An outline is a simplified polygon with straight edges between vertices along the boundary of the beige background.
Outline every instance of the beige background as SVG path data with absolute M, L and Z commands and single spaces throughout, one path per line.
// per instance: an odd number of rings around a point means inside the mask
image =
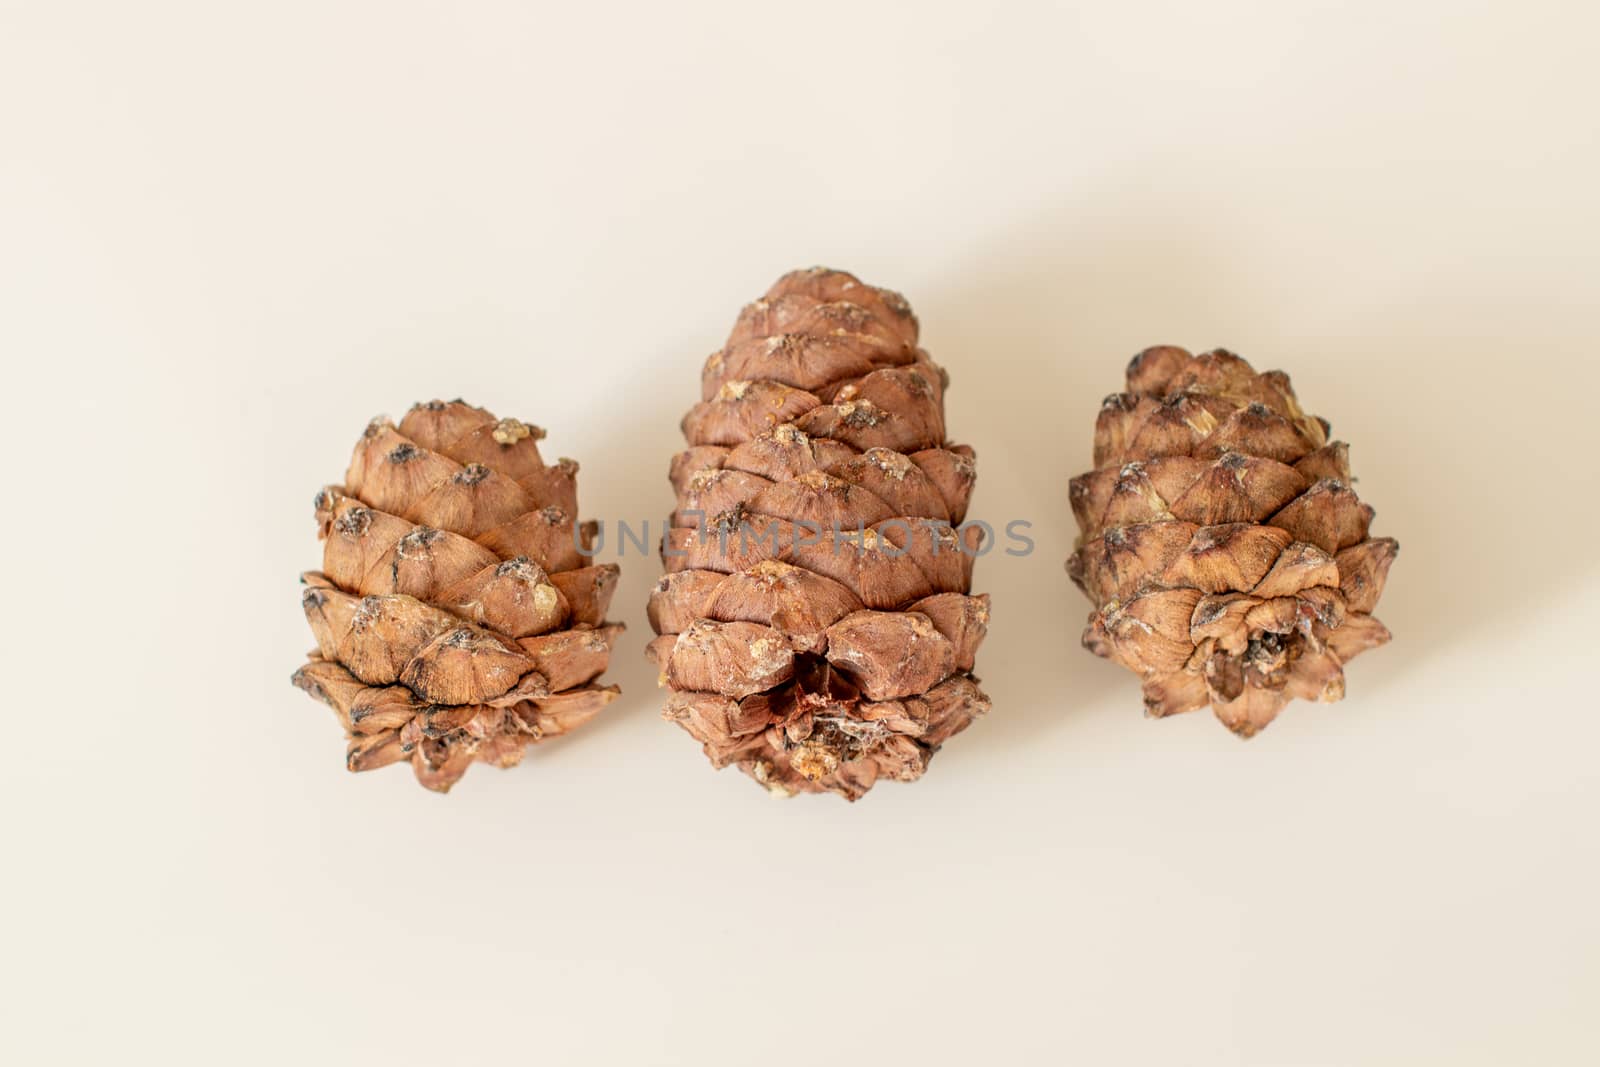
M 1598 145 L 1594 7 L 1576 3 L 718 4 L 0 2 L 0 349 L 7 365 L 7 711 L 4 1041 L 13 1062 L 578 1063 L 1592 1064 L 1600 1062 L 1595 509 Z M 642 604 L 658 564 L 629 558 L 615 612 L 632 627 L 612 676 L 627 692 L 598 723 L 506 772 L 477 768 L 448 799 L 423 793 L 404 770 L 350 777 L 334 721 L 286 681 L 308 644 L 294 577 L 319 559 L 309 505 L 371 415 L 457 394 L 549 427 L 549 453 L 581 458 L 584 511 L 603 518 L 664 516 L 677 420 L 739 307 L 789 266 L 832 263 L 908 293 L 951 376 L 950 427 L 980 452 L 979 513 L 1035 522 L 1038 554 L 981 562 L 995 622 L 979 665 L 996 710 L 948 746 L 919 785 L 881 787 L 863 802 L 772 800 L 658 719 Z M 1203 715 L 1146 723 L 1134 679 L 1076 648 L 1087 606 L 1060 570 L 1072 533 L 1064 485 L 1087 462 L 1092 416 L 1134 350 L 1166 341 L 1231 349 L 1292 372 L 1303 401 L 1353 444 L 1361 491 L 1404 547 L 1381 611 L 1398 640 L 1354 665 L 1344 705 L 1295 708 L 1248 745 Z

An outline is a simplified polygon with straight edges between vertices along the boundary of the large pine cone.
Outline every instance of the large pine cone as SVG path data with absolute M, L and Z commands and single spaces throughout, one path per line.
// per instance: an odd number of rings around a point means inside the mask
M 1343 663 L 1391 638 L 1372 613 L 1399 545 L 1392 539 L 1367 536 L 1373 513 L 1352 491 L 1347 444 L 1329 441 L 1329 423 L 1302 413 L 1285 373 L 1257 373 L 1242 358 L 1222 350 L 1195 356 L 1178 347 L 1148 348 L 1128 365 L 1126 392 L 1106 398 L 1097 421 L 1093 471 L 1071 480 L 1070 498 L 1081 532 L 1067 571 L 1096 604 L 1083 638 L 1085 647 L 1142 675 L 1147 713 L 1162 717 L 1210 705 L 1221 722 L 1245 738 L 1261 730 L 1292 698 L 1334 702 L 1344 695 Z
M 621 624 L 603 621 L 619 573 L 616 564 L 588 565 L 593 526 L 575 529 L 577 464 L 568 459 L 546 467 L 536 446 L 544 431 L 463 403 L 435 401 L 413 407 L 397 427 L 387 419 L 373 420 L 358 443 L 342 486 L 325 487 L 314 500 L 320 536 L 325 540 L 323 571 L 305 574 L 303 606 L 319 646 L 293 683 L 333 707 L 348 735 L 347 766 L 361 772 L 409 758 L 420 783 L 447 792 L 475 759 L 505 767 L 520 762 L 525 746 L 574 729 L 616 697 L 618 689 L 592 684 L 605 668 Z
M 662 547 L 667 571 L 649 600 L 649 619 L 659 635 L 649 649 L 671 694 L 663 714 L 700 741 L 715 767 L 735 764 L 777 794 L 830 791 L 856 800 L 880 777 L 915 780 L 943 742 L 990 706 L 970 671 L 989 616 L 988 596 L 969 596 L 971 568 L 981 537 L 978 526 L 960 528 L 974 481 L 973 451 L 945 442 L 942 396 L 947 377 L 917 345 L 918 323 L 901 295 L 865 285 L 847 273 L 817 268 L 788 274 L 741 314 L 725 347 L 707 359 L 701 400 L 682 421 L 689 446 L 670 465 L 679 508 Z

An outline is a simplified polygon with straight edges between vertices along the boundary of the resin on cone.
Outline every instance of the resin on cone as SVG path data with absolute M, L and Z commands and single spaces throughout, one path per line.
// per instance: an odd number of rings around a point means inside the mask
M 726 345 L 705 362 L 701 399 L 682 420 L 688 447 L 672 460 L 670 476 L 679 504 L 662 547 L 666 573 L 650 598 L 649 617 L 658 636 L 649 651 L 670 694 L 663 715 L 693 735 L 717 768 L 734 764 L 776 794 L 830 791 L 855 800 L 880 779 L 916 780 L 940 745 L 990 706 L 970 671 L 989 619 L 988 597 L 968 595 L 980 530 L 962 524 L 974 480 L 973 450 L 946 441 L 943 411 L 944 372 L 918 346 L 918 324 L 904 298 L 838 271 L 817 268 L 788 274 L 742 312 Z
M 1372 615 L 1399 545 L 1393 539 L 1368 536 L 1373 512 L 1353 491 L 1346 444 L 1329 439 L 1330 424 L 1301 410 L 1285 373 L 1256 373 L 1244 359 L 1222 350 L 1197 355 L 1165 345 L 1141 352 L 1128 367 L 1126 392 L 1106 398 L 1097 421 L 1093 470 L 1072 480 L 1069 493 L 1081 534 L 1067 571 L 1095 604 L 1083 641 L 1086 648 L 1141 675 L 1147 713 L 1159 717 L 1210 706 L 1220 721 L 1245 738 L 1264 728 L 1291 699 L 1335 702 L 1344 696 L 1344 665 L 1361 652 L 1389 641 L 1390 632 Z
M 567 732 L 594 716 L 619 690 L 596 684 L 622 625 L 604 621 L 619 571 L 615 564 L 591 565 L 592 525 L 575 528 L 577 464 L 565 458 L 547 467 L 536 446 L 544 431 L 514 419 L 503 419 L 459 401 L 417 404 L 397 426 L 386 418 L 372 421 L 357 444 L 343 484 L 324 488 L 314 501 L 324 551 L 322 571 L 305 574 L 303 607 L 318 645 L 293 682 L 334 709 L 348 737 L 347 767 L 358 772 L 409 760 L 419 783 L 446 792 L 475 760 L 506 767 L 520 762 L 526 746 Z

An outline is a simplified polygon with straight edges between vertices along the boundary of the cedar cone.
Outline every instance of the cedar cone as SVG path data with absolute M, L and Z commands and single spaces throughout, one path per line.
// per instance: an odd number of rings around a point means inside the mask
M 293 677 L 294 684 L 333 707 L 348 736 L 347 767 L 361 772 L 408 758 L 421 785 L 445 793 L 475 759 L 507 768 L 520 762 L 525 746 L 566 732 L 594 716 L 619 690 L 592 684 L 606 668 L 612 643 L 624 627 L 603 621 L 619 573 L 616 564 L 587 565 L 594 524 L 575 529 L 577 464 L 567 458 L 546 467 L 536 445 L 545 432 L 514 419 L 503 419 L 459 401 L 416 404 L 397 427 L 385 417 L 372 421 L 357 444 L 343 485 L 324 488 L 314 499 L 320 537 L 325 541 L 323 571 L 305 574 L 303 607 L 319 646 Z
M 916 780 L 940 745 L 990 707 L 970 669 L 990 615 L 987 595 L 969 596 L 972 562 L 981 541 L 980 527 L 961 527 L 974 481 L 974 451 L 945 441 L 942 398 L 948 378 L 917 345 L 918 323 L 904 298 L 837 271 L 816 268 L 788 274 L 742 312 L 726 345 L 704 364 L 702 397 L 681 423 L 689 446 L 672 460 L 670 476 L 679 504 L 661 547 L 667 572 L 649 599 L 649 618 L 659 636 L 648 649 L 671 693 L 663 713 L 699 741 L 715 767 L 734 764 L 777 795 L 829 791 L 857 800 L 881 777 Z
M 1210 705 L 1219 719 L 1238 735 L 1248 738 L 1267 725 L 1292 698 L 1334 702 L 1344 695 L 1343 663 L 1391 638 L 1372 613 L 1399 545 L 1394 539 L 1367 536 L 1373 512 L 1352 490 L 1347 444 L 1329 440 L 1330 424 L 1301 411 L 1285 373 L 1256 373 L 1246 361 L 1222 349 L 1196 356 L 1179 347 L 1150 347 L 1132 360 L 1127 371 L 1127 391 L 1106 398 L 1097 420 L 1093 470 L 1072 480 L 1069 495 L 1081 532 L 1067 571 L 1096 605 L 1082 640 L 1087 649 L 1141 674 L 1147 713 L 1158 718 Z

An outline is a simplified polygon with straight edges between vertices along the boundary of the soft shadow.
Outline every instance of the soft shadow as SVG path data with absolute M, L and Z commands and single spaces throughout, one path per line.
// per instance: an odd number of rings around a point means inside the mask
M 608 618 L 625 623 L 628 629 L 617 643 L 603 682 L 620 686 L 621 695 L 582 729 L 586 739 L 621 728 L 626 721 L 656 717 L 665 694 L 657 685 L 657 669 L 644 656 L 645 645 L 654 637 L 644 607 L 663 569 L 657 552 L 662 527 L 674 504 L 667 476 L 669 459 L 684 446 L 678 422 L 695 398 L 690 396 L 704 353 L 682 344 L 682 358 L 665 359 L 630 369 L 626 387 L 609 392 L 605 420 L 612 429 L 599 442 L 590 442 L 580 457 L 579 498 L 583 518 L 603 521 L 606 537 L 594 561 L 619 563 L 621 570 Z M 631 540 L 619 556 L 617 525 L 625 520 L 637 535 L 643 523 L 648 521 L 648 552 L 643 554 Z M 670 740 L 678 731 L 663 722 L 655 723 Z
M 1402 545 L 1377 613 L 1396 635 L 1393 645 L 1362 658 L 1352 672 L 1353 683 L 1379 689 L 1389 680 L 1461 647 L 1513 631 L 1600 568 L 1593 552 L 1569 548 L 1570 531 L 1593 529 L 1597 513 L 1592 481 L 1574 469 L 1574 458 L 1586 453 L 1588 421 L 1568 405 L 1600 388 L 1600 374 L 1575 337 L 1509 336 L 1499 313 L 1475 321 L 1472 294 L 1441 284 L 1403 294 L 1386 313 L 1343 324 L 1337 336 L 1309 338 L 1297 355 L 1304 368 L 1295 378 L 1302 402 L 1334 423 L 1334 436 L 1349 441 L 1358 492 L 1377 512 L 1373 533 L 1397 537 Z M 1546 396 L 1507 395 L 1505 366 L 1533 345 L 1556 387 Z M 1537 311 L 1528 311 L 1527 325 L 1541 321 Z
M 972 514 L 1000 530 L 999 547 L 978 562 L 973 587 L 994 597 L 990 633 L 979 655 L 978 670 L 995 709 L 960 742 L 974 747 L 1028 744 L 1089 705 L 1103 704 L 1133 715 L 1143 711 L 1137 679 L 1082 649 L 1080 639 L 1091 605 L 1063 570 L 1077 533 L 1066 494 L 1069 478 L 1089 468 L 1094 421 L 1103 397 L 1120 389 L 1126 361 L 1142 347 L 1174 338 L 1174 326 L 1199 316 L 1220 299 L 1204 244 L 1168 219 L 1151 218 L 1112 225 L 1062 212 L 1037 219 L 968 254 L 960 276 L 911 295 L 922 319 L 924 344 L 951 375 L 946 417 L 951 437 L 977 449 L 979 477 Z M 1154 309 L 1145 276 L 1154 257 L 1185 283 L 1162 294 L 1166 310 Z M 1033 550 L 1026 556 L 1006 555 L 1005 524 L 1018 519 L 1032 523 Z
M 1449 649 L 1525 619 L 1599 565 L 1592 553 L 1561 552 L 1554 530 L 1541 537 L 1539 519 L 1557 501 L 1595 517 L 1592 488 L 1574 484 L 1570 459 L 1585 453 L 1577 439 L 1587 421 L 1551 410 L 1560 400 L 1505 397 L 1496 370 L 1530 341 L 1525 332 L 1536 311 L 1472 318 L 1473 297 L 1443 281 L 1384 300 L 1382 313 L 1308 324 L 1277 312 L 1268 296 L 1230 276 L 1227 237 L 1150 199 L 1112 219 L 1091 216 L 1080 198 L 968 252 L 961 273 L 909 294 L 922 319 L 924 344 L 952 374 L 946 409 L 951 435 L 979 450 L 979 480 L 973 514 L 1001 528 L 1014 517 L 1032 521 L 1036 550 L 1023 559 L 992 553 L 979 562 L 974 586 L 994 596 L 993 622 L 978 665 L 996 709 L 966 742 L 975 746 L 1026 743 L 1076 710 L 1114 694 L 1133 711 L 1141 704 L 1135 679 L 1081 649 L 1078 638 L 1090 605 L 1061 569 L 1076 532 L 1066 495 L 1067 479 L 1088 468 L 1095 415 L 1104 396 L 1120 390 L 1127 359 L 1152 343 L 1231 348 L 1262 369 L 1289 371 L 1305 409 L 1331 419 L 1336 437 L 1350 442 L 1359 492 L 1378 512 L 1372 533 L 1396 537 L 1403 547 L 1377 612 L 1397 638 L 1352 666 L 1351 689 L 1375 693 Z M 1600 377 L 1574 337 L 1555 326 L 1538 357 L 1566 387 L 1593 396 Z M 1455 287 L 1483 282 L 1457 273 Z

